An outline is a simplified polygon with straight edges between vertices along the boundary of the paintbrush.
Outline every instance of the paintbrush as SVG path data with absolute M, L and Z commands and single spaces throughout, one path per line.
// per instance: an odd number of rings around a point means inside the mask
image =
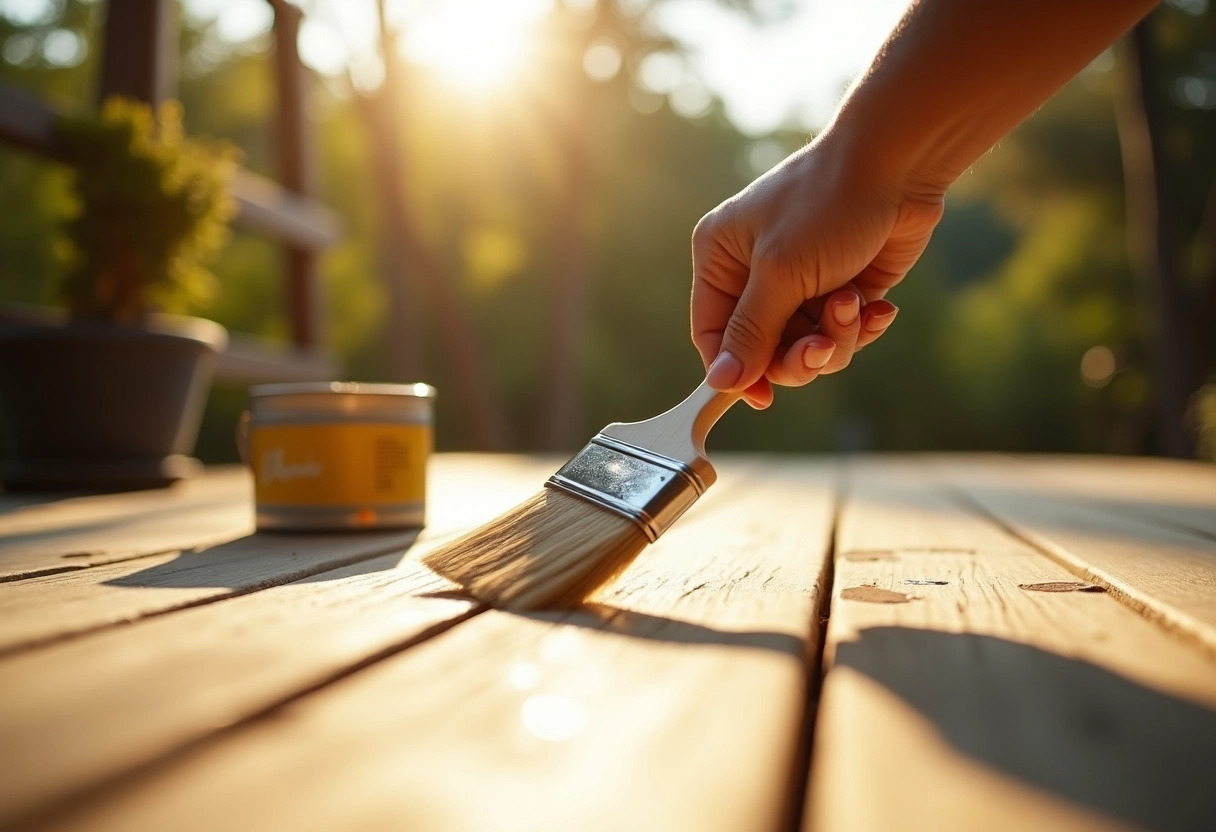
M 710 429 L 740 395 L 716 391 L 703 382 L 685 401 L 657 417 L 639 422 L 610 424 L 592 438 L 589 444 L 551 476 L 540 493 L 494 520 L 424 556 L 423 563 L 491 606 L 517 610 L 572 607 L 620 574 L 646 546 L 669 528 L 718 478 L 703 449 Z

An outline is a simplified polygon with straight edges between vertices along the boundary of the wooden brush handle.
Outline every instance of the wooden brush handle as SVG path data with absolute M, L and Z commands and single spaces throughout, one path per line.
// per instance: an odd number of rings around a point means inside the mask
M 659 416 L 641 422 L 612 424 L 601 430 L 602 434 L 686 464 L 700 476 L 707 488 L 716 479 L 716 474 L 705 454 L 704 443 L 711 428 L 726 411 L 741 398 L 740 394 L 717 392 L 704 381 L 684 401 Z

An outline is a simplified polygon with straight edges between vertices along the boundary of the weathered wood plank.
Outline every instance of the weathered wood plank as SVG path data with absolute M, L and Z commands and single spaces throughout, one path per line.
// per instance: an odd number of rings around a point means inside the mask
M 253 535 L 197 551 L 164 554 L 0 585 L 0 653 L 42 644 L 103 627 L 237 595 L 305 577 L 387 553 L 405 551 L 418 537 L 417 530 L 351 535 Z
M 218 728 L 240 722 L 369 661 L 440 630 L 475 611 L 469 600 L 417 596 L 453 588 L 413 560 L 398 565 L 395 554 L 237 598 L 152 619 L 132 628 L 107 631 L 0 660 L 0 682 L 4 703 L 0 711 L 0 745 L 11 762 L 0 781 L 0 828 L 20 828 L 28 818 L 64 799 L 208 736 Z
M 805 703 L 809 653 L 814 649 L 833 501 L 831 476 L 821 468 L 774 466 L 751 477 L 726 466 L 720 484 L 587 610 L 569 614 L 515 615 L 490 611 L 284 707 L 46 821 L 44 828 L 151 829 L 170 823 L 174 829 L 257 828 L 577 829 L 760 830 L 783 827 Z
M 10 583 L 0 583 L 0 652 L 31 646 L 109 625 L 224 598 L 287 582 L 387 553 L 404 551 L 419 536 L 416 530 L 320 534 L 254 534 L 202 549 L 156 555 Z M 496 458 L 455 456 L 433 460 L 428 483 L 432 492 L 429 507 L 430 520 L 424 539 L 436 539 L 467 529 L 522 500 L 541 483 L 552 467 L 521 457 Z M 175 527 L 174 512 L 157 515 L 161 534 Z M 121 535 L 124 527 L 116 522 L 115 535 Z M 149 541 L 158 539 L 149 531 Z
M 0 516 L 0 581 L 86 568 L 153 554 L 206 547 L 252 533 L 253 528 L 252 489 L 248 474 L 243 467 L 231 466 L 212 470 L 198 480 L 183 482 L 169 488 L 127 493 L 77 497 L 41 503 L 26 503 Z
M 365 662 L 427 636 L 468 615 L 474 609 L 470 601 L 435 594 L 454 588 L 415 561 L 393 553 L 259 592 L 142 621 L 135 627 L 107 630 L 49 646 L 0 658 L 0 690 L 4 690 L 4 706 L 0 711 L 0 746 L 22 762 L 0 778 L 0 828 L 14 827 L 55 802 L 138 767 L 335 678 Z M 522 458 L 452 455 L 439 457 L 431 481 L 435 495 L 432 513 L 447 532 L 485 521 L 524 497 L 553 463 Z M 418 555 L 444 536 L 428 534 L 433 542 L 417 544 Z
M 1216 664 L 1181 640 L 1171 637 L 1103 592 L 1076 591 L 1086 587 L 1055 563 L 953 500 L 924 463 L 858 465 L 839 520 L 835 577 L 805 828 L 809 830 L 1049 830 L 1118 829 L 1206 830 L 1216 827 Z
M 987 512 L 1081 578 L 1103 584 L 1134 609 L 1193 640 L 1216 657 L 1216 540 L 1200 532 L 1146 518 L 1143 507 L 1170 507 L 1193 518 L 1203 515 L 1192 508 L 1212 499 L 1206 491 L 1187 497 L 1188 486 L 1170 485 L 1160 472 L 1150 477 L 1141 463 L 1129 462 L 1126 467 L 1111 459 L 1106 471 L 1058 478 L 1052 468 L 1040 470 L 1033 464 L 995 459 L 942 461 L 941 471 Z M 1206 482 L 1205 468 L 1179 463 L 1160 466 L 1162 470 L 1190 471 Z
M 1216 464 L 1150 457 L 1075 456 L 1040 455 L 1016 458 L 1029 463 L 1028 473 L 1033 473 L 1045 490 L 1067 496 L 1069 500 L 1108 513 L 1128 514 L 1149 521 L 1216 538 Z

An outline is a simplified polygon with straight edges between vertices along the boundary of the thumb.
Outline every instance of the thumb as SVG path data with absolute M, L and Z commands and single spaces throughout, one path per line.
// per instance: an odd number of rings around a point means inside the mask
M 794 287 L 794 281 L 768 279 L 754 268 L 725 328 L 718 356 L 710 368 L 707 379 L 712 388 L 722 391 L 743 391 L 761 378 L 775 355 L 786 324 L 804 300 Z

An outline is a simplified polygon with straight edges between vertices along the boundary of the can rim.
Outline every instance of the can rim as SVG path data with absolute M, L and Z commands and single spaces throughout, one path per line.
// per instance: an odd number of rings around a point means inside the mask
M 435 398 L 437 390 L 432 386 L 424 383 L 405 384 L 350 382 L 332 381 L 334 382 L 296 382 L 254 385 L 249 388 L 250 397 L 265 397 L 283 395 L 312 394 L 351 394 L 397 396 L 415 398 Z

